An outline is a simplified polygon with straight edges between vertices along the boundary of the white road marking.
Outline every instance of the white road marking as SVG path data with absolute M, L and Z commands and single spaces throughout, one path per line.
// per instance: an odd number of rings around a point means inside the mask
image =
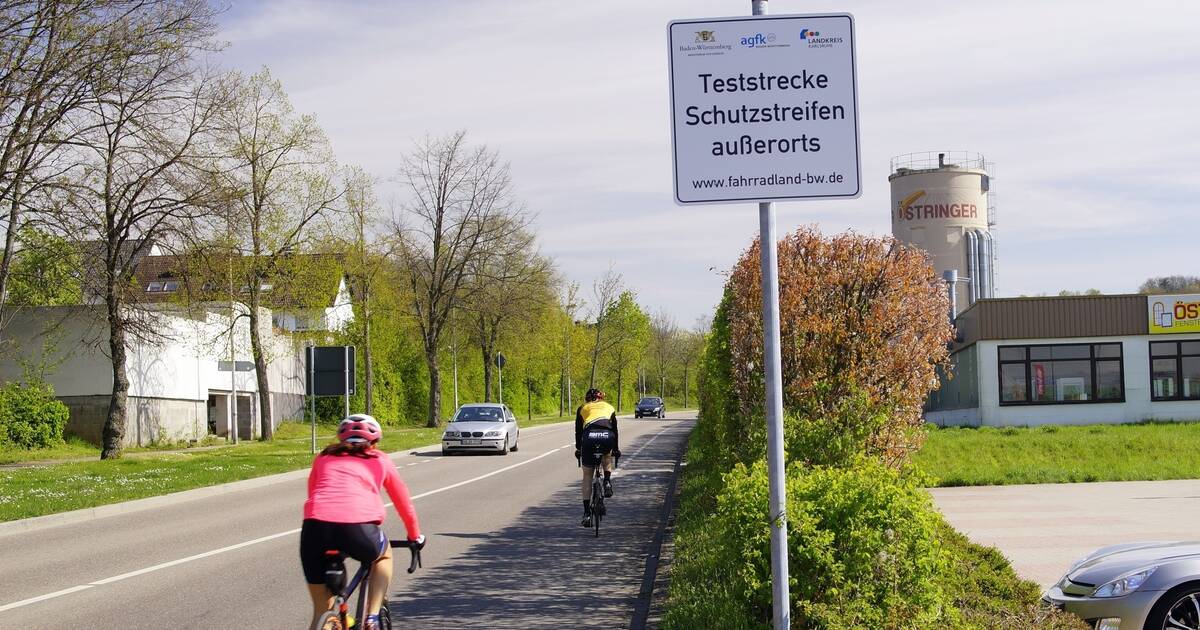
M 106 585 L 149 573 L 268 541 L 298 533 L 300 529 L 296 528 L 175 560 L 162 563 L 141 569 L 102 579 L 0 606 L 0 613 L 44 601 L 100 586 Z M 574 447 L 573 442 L 550 450 L 540 455 L 470 479 L 410 497 L 413 501 L 479 481 L 539 460 L 566 448 Z M 656 439 L 669 429 L 665 427 L 630 456 L 630 462 Z M 421 462 L 406 464 L 411 466 Z

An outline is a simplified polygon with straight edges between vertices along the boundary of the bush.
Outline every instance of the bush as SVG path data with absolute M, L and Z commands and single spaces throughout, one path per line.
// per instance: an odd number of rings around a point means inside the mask
M 783 397 L 786 409 L 816 418 L 839 416 L 846 420 L 883 417 L 884 424 L 871 427 L 869 450 L 893 466 L 899 466 L 919 445 L 922 403 L 937 384 L 937 370 L 946 364 L 953 329 L 946 316 L 947 302 L 944 283 L 934 272 L 922 250 L 905 246 L 890 238 L 874 238 L 849 233 L 826 237 L 813 228 L 802 228 L 780 239 L 778 254 Z M 730 273 L 726 292 L 729 383 L 740 412 L 737 419 L 747 426 L 761 424 L 764 388 L 761 271 L 757 242 L 741 258 Z M 871 407 L 866 415 L 850 416 L 838 413 L 844 399 L 858 395 Z
M 934 628 L 953 616 L 953 608 L 940 583 L 946 563 L 935 538 L 940 519 L 925 492 L 909 478 L 879 463 L 863 460 L 850 469 L 790 467 L 787 475 L 789 524 L 788 539 L 793 624 L 797 627 L 820 629 L 867 628 Z M 726 627 L 735 622 L 750 627 L 771 622 L 770 528 L 767 517 L 768 486 L 765 464 L 750 466 L 739 465 L 723 477 L 724 487 L 716 497 L 717 510 L 710 524 L 716 542 L 712 564 L 721 574 L 710 576 L 707 602 L 691 607 L 685 624 Z
M 0 447 L 28 449 L 45 448 L 63 443 L 63 433 L 69 417 L 69 411 L 65 404 L 55 398 L 53 388 L 43 381 L 33 380 L 26 384 L 10 383 L 0 388 Z

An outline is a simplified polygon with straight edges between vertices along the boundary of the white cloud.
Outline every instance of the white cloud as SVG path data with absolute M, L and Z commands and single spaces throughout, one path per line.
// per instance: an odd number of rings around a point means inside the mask
M 463 128 L 510 160 L 518 189 L 537 216 L 542 248 L 557 257 L 568 276 L 586 286 L 613 261 L 647 304 L 669 308 L 682 321 L 690 321 L 717 302 L 726 270 L 757 233 L 757 209 L 750 205 L 679 208 L 672 203 L 665 32 L 668 19 L 749 13 L 749 2 L 702 0 L 571 2 L 544 0 L 462 0 L 458 2 L 283 2 L 237 5 L 224 18 L 228 63 L 251 71 L 265 64 L 283 81 L 299 110 L 317 114 L 341 160 L 389 175 L 413 138 Z M 880 0 L 854 3 L 859 48 L 864 194 L 858 201 L 779 204 L 780 230 L 815 222 L 828 232 L 850 229 L 876 234 L 888 232 L 888 158 L 931 148 L 981 151 L 996 163 L 1000 246 L 998 286 L 1004 294 L 1053 293 L 1065 287 L 1131 291 L 1147 276 L 1186 271 L 1196 227 L 1200 122 L 1193 113 L 1200 98 L 1200 40 L 1192 32 L 1200 14 L 1200 3 L 1149 2 L 1135 8 L 1117 1 L 902 3 Z M 843 11 L 844 2 L 772 0 L 772 13 Z M 599 233 L 603 246 L 586 249 Z

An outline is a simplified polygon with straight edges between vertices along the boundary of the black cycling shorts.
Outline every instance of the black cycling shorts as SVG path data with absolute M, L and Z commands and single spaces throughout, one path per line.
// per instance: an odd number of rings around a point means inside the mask
M 311 519 L 304 519 L 300 534 L 300 557 L 306 581 L 310 584 L 325 584 L 324 568 L 326 551 L 337 550 L 343 555 L 361 562 L 373 562 L 382 555 L 388 543 L 379 525 L 375 523 L 334 523 Z
M 582 466 L 593 468 L 599 465 L 604 454 L 611 453 L 616 447 L 616 435 L 611 429 L 594 427 L 582 429 L 581 441 L 582 445 L 581 452 Z

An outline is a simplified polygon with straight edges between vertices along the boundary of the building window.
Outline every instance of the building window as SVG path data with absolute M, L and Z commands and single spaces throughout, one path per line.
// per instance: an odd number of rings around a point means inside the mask
M 1187 400 L 1200 399 L 1200 341 L 1181 341 L 1159 342 L 1150 342 L 1151 380 L 1151 398 L 1156 401 L 1167 400 Z
M 154 281 L 149 283 L 147 287 L 146 292 L 161 292 L 163 289 L 163 283 L 159 281 Z
M 1122 347 L 1120 343 L 1074 344 L 1002 346 L 998 348 L 1000 405 L 1053 404 L 1097 402 L 1124 402 Z M 1197 369 L 1200 370 L 1200 352 L 1197 352 Z M 1197 380 L 1198 394 L 1200 394 L 1200 381 Z

